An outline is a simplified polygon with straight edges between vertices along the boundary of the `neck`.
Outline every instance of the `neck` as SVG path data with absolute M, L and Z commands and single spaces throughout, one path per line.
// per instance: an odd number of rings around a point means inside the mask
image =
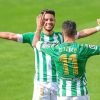
M 53 34 L 53 30 L 49 31 L 45 30 L 44 28 L 43 31 L 46 35 L 52 35 Z
M 75 42 L 75 38 L 73 37 L 64 37 L 64 42 L 71 43 L 71 42 Z

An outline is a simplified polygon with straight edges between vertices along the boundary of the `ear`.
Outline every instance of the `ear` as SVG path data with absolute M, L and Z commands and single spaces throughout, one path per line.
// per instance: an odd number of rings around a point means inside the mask
M 62 30 L 62 35 L 64 35 L 64 30 Z

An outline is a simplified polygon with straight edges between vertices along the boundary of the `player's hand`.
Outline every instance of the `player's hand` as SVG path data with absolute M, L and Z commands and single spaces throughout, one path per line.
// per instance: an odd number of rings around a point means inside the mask
M 32 46 L 36 47 L 36 43 L 40 40 L 40 34 L 44 24 L 44 19 L 45 13 L 43 14 L 39 14 L 39 16 L 37 16 L 36 21 L 37 26 L 34 38 L 32 44 Z
M 41 31 L 43 27 L 44 23 L 44 14 L 39 14 L 36 19 L 36 22 L 37 26 L 36 31 Z
M 97 19 L 97 23 L 100 27 L 100 18 Z

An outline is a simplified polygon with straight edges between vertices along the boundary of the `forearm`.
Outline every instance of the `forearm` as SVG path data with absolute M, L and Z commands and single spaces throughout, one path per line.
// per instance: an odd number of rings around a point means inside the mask
M 34 38 L 32 44 L 35 48 L 36 46 L 36 44 L 40 39 L 41 30 L 36 30 L 35 33 Z
M 16 41 L 17 41 L 17 35 L 11 32 L 0 32 L 0 38 L 5 39 Z
M 41 30 L 36 30 L 35 33 L 34 40 L 35 38 L 38 42 L 40 39 Z
M 86 29 L 85 29 L 79 32 L 79 37 L 77 38 L 81 38 L 89 36 L 99 31 L 100 31 L 100 26 L 95 27 Z

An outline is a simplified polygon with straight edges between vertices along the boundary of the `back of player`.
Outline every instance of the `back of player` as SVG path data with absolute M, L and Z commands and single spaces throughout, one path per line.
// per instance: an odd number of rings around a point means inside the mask
M 47 46 L 45 49 L 45 44 L 43 45 L 42 43 L 42 47 L 41 50 L 46 53 L 50 55 L 54 58 L 55 63 L 59 78 L 58 77 L 59 81 L 58 80 L 59 88 L 59 93 L 58 100 L 66 100 L 64 99 L 68 100 L 65 98 L 77 98 L 78 96 L 78 100 L 80 100 L 81 97 L 81 100 L 89 100 L 88 97 L 88 93 L 86 85 L 86 81 L 85 72 L 86 63 L 89 57 L 91 57 L 91 56 L 100 54 L 100 46 L 91 45 L 85 44 L 81 44 L 81 45 L 74 42 L 72 43 L 65 43 L 67 42 L 63 43 L 54 47 L 47 48 Z
M 86 63 L 89 57 L 91 57 L 91 56 L 100 54 L 100 46 L 90 45 L 84 44 L 80 45 L 76 43 L 64 43 L 59 46 L 58 46 L 56 51 L 59 53 L 59 59 L 56 57 L 58 60 L 59 61 L 56 60 L 56 61 L 58 65 L 60 61 L 62 65 L 62 66 L 57 65 L 57 69 L 60 81 L 59 79 L 59 86 L 60 90 L 59 91 L 59 96 L 61 97 L 57 97 L 60 99 L 58 100 L 63 100 L 62 97 L 69 98 L 67 97 L 74 96 L 71 98 L 76 98 L 78 95 L 78 100 L 89 100 L 88 97 L 88 93 L 86 85 L 86 80 L 85 73 Z

